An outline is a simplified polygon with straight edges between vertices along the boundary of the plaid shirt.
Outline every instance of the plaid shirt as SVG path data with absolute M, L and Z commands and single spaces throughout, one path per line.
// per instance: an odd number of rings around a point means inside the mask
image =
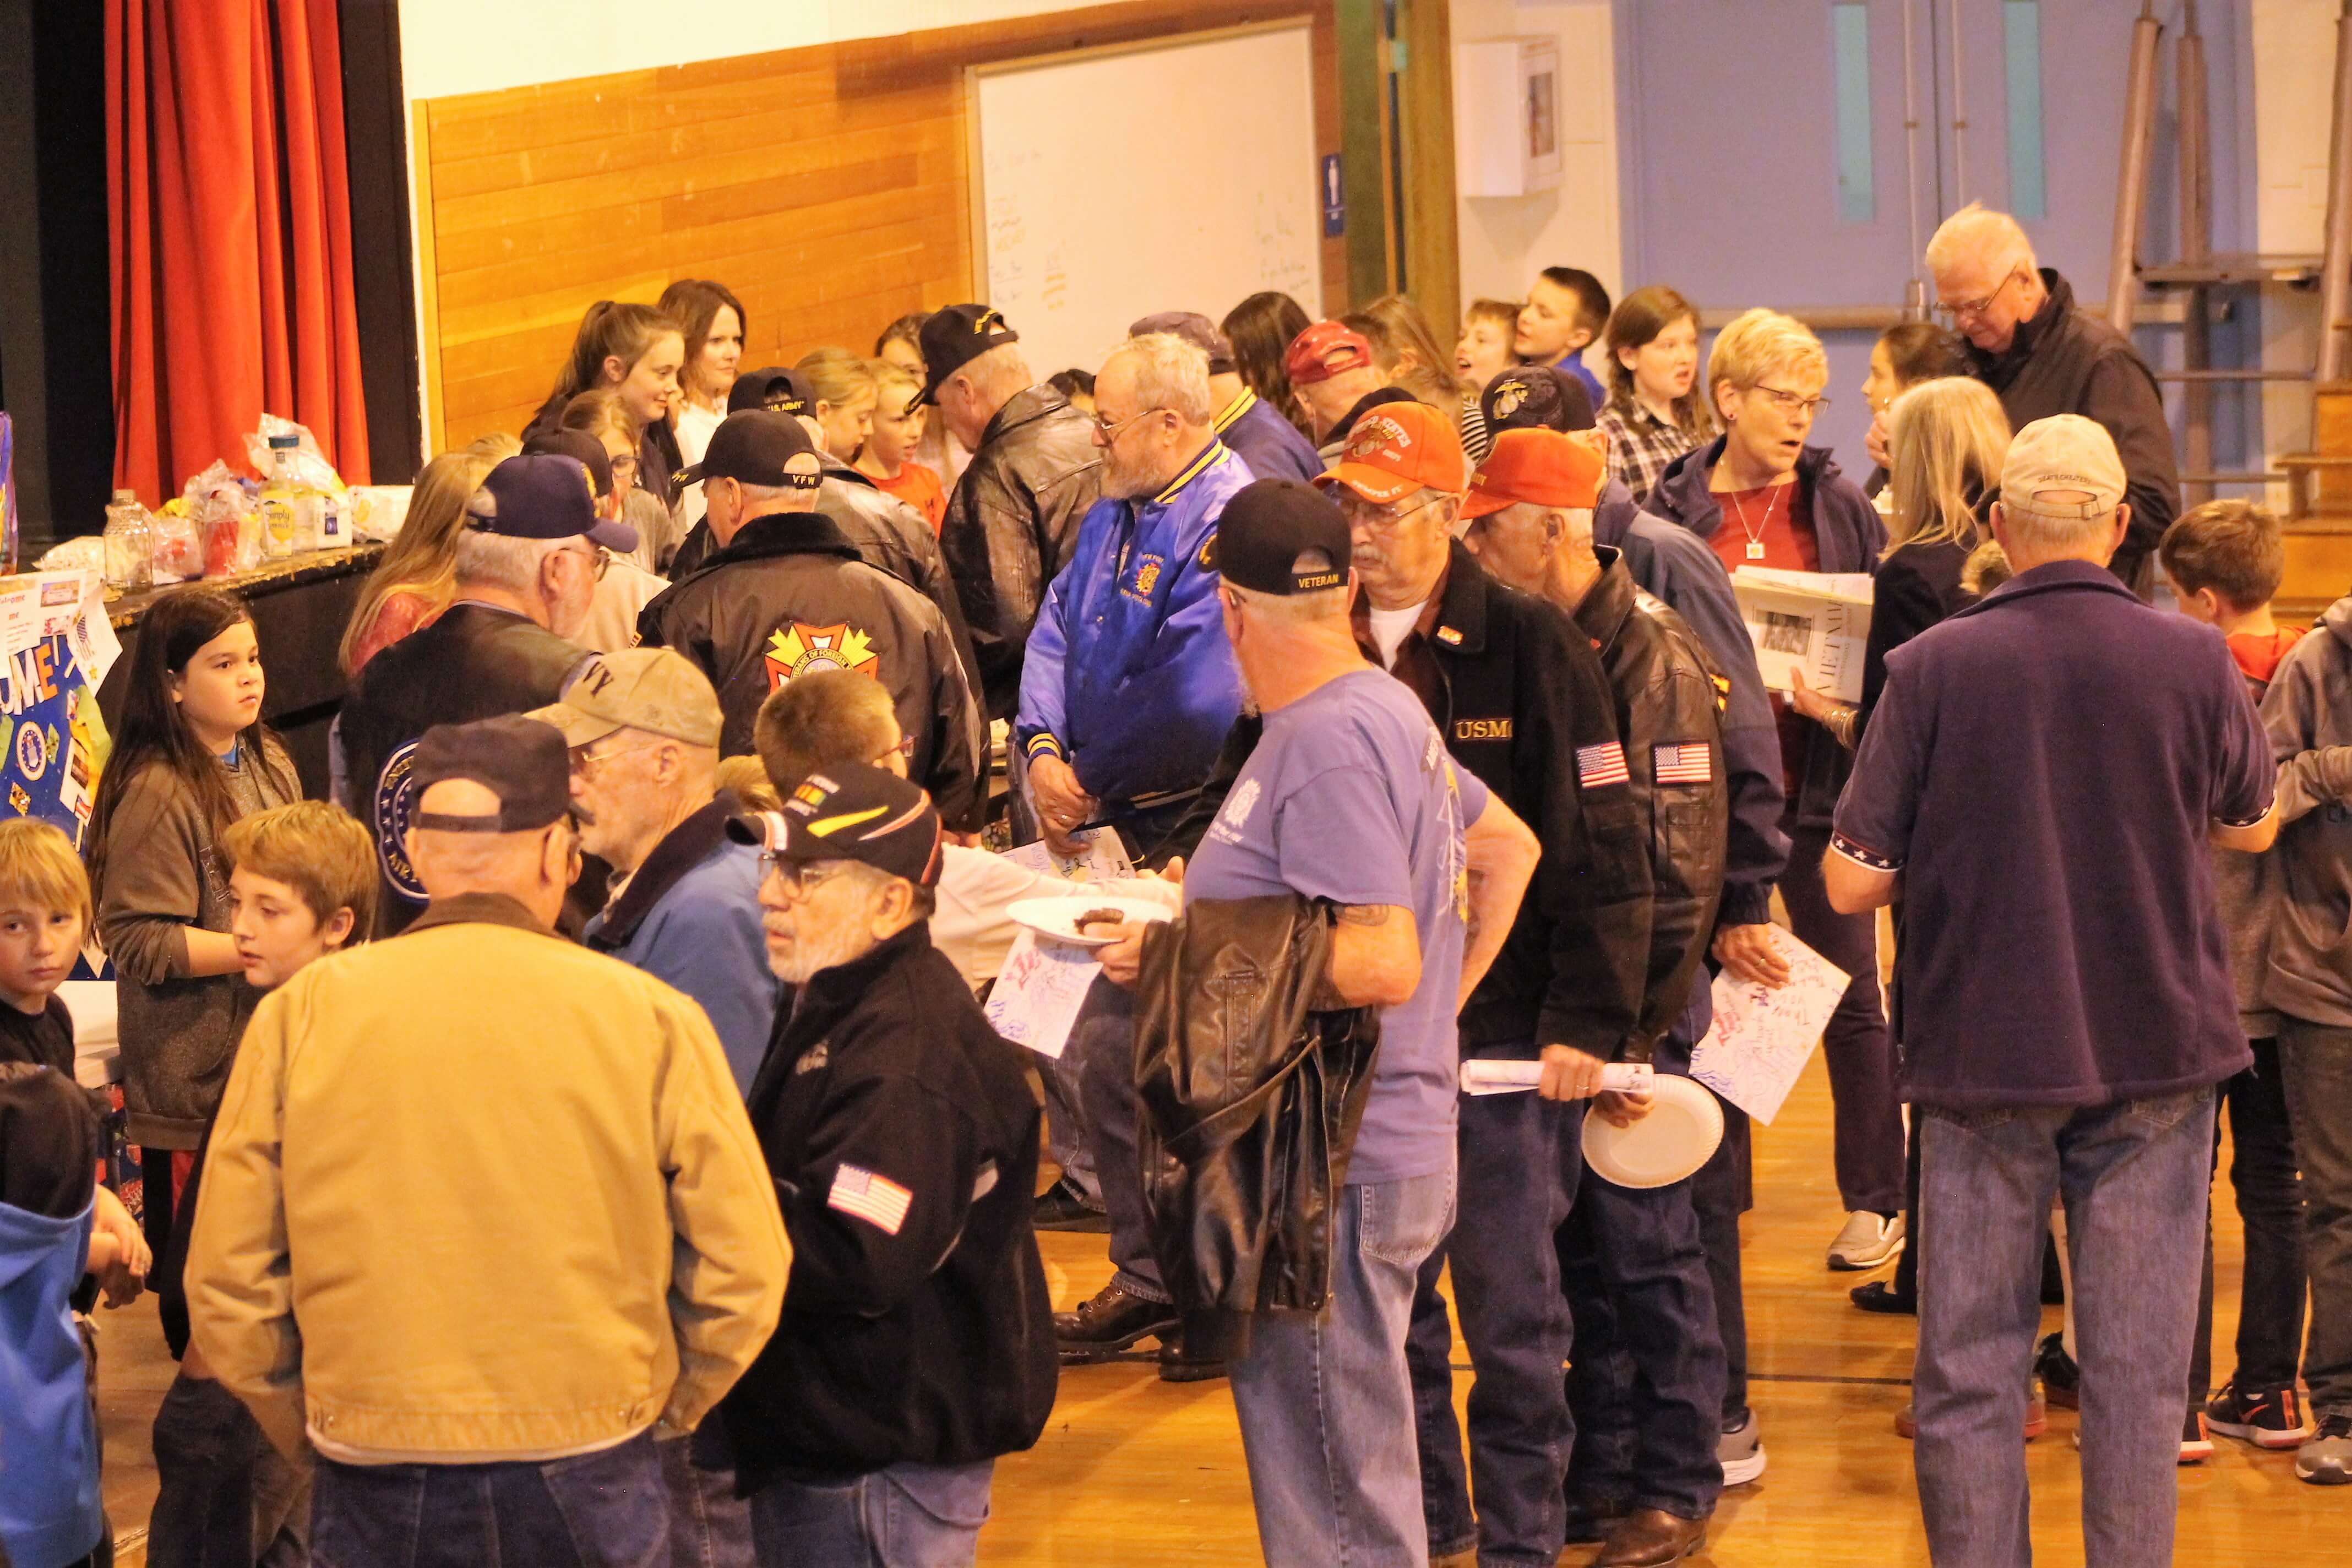
M 1662 419 L 1636 400 L 1612 398 L 1598 416 L 1597 426 L 1608 435 L 1610 477 L 1625 484 L 1638 505 L 1643 503 L 1666 469 L 1675 458 L 1699 443 L 1677 425 Z

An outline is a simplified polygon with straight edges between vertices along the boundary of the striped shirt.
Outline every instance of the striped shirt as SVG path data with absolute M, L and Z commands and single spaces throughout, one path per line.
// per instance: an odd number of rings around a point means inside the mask
M 1612 398 L 1598 416 L 1597 426 L 1608 435 L 1610 477 L 1625 484 L 1637 504 L 1643 503 L 1673 460 L 1699 443 L 1695 437 L 1633 399 Z

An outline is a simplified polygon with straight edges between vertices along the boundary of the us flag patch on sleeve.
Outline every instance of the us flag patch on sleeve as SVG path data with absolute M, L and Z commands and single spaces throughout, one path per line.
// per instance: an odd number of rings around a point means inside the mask
M 899 1233 L 911 1201 L 912 1192 L 887 1178 L 855 1164 L 845 1163 L 838 1167 L 827 1198 L 829 1207 L 864 1220 L 893 1237 Z
M 1660 743 L 1654 748 L 1654 769 L 1655 782 L 1661 784 L 1706 784 L 1712 779 L 1711 754 L 1706 742 Z
M 1630 774 L 1627 762 L 1622 746 L 1613 742 L 1578 748 L 1576 755 L 1579 782 L 1583 788 L 1591 789 L 1630 783 Z

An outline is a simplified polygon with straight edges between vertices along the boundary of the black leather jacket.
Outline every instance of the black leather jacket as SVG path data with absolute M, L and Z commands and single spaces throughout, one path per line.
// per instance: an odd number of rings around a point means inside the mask
M 1577 607 L 1574 620 L 1595 646 L 1615 699 L 1637 816 L 1647 823 L 1653 885 L 1648 977 L 1640 1024 L 1627 1054 L 1645 1060 L 1682 1013 L 1707 950 L 1724 883 L 1729 801 L 1720 721 L 1727 688 L 1693 631 L 1674 611 L 1636 586 L 1616 550 L 1597 549 L 1605 570 Z
M 1327 971 L 1332 942 L 1329 906 L 1295 896 L 1194 902 L 1181 921 L 1147 928 L 1136 994 L 1139 1155 L 1150 1244 L 1165 1286 L 1187 1319 L 1188 1345 L 1204 1313 L 1224 1318 L 1206 1324 L 1230 1348 L 1233 1316 L 1272 1310 L 1318 1311 L 1329 1296 L 1331 1215 L 1366 1102 L 1380 1037 L 1376 1011 L 1313 1012 L 1310 1007 Z
M 1049 385 L 1038 384 L 1013 395 L 986 425 L 978 448 L 950 495 L 940 536 L 940 546 L 963 608 L 984 691 L 985 718 L 1010 720 L 1017 710 L 1023 655 L 1047 586 L 1073 553 L 1078 524 L 1101 491 L 1101 458 L 1091 421 Z

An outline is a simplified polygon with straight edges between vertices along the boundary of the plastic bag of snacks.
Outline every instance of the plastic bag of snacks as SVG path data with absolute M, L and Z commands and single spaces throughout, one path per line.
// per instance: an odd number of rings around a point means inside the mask
M 299 438 L 289 463 L 294 479 L 321 491 L 341 491 L 345 487 L 333 468 L 322 456 L 310 432 L 305 426 L 265 412 L 260 417 L 258 428 L 245 437 L 247 453 L 253 468 L 266 479 L 274 473 L 274 461 L 268 440 L 273 436 L 293 435 Z
M 197 530 L 202 553 L 202 576 L 219 577 L 251 571 L 258 564 L 261 544 L 258 516 L 251 486 L 219 461 L 186 482 L 181 498 Z
M 152 579 L 156 585 L 190 581 L 204 575 L 205 555 L 201 534 L 183 499 L 175 498 L 152 516 Z

